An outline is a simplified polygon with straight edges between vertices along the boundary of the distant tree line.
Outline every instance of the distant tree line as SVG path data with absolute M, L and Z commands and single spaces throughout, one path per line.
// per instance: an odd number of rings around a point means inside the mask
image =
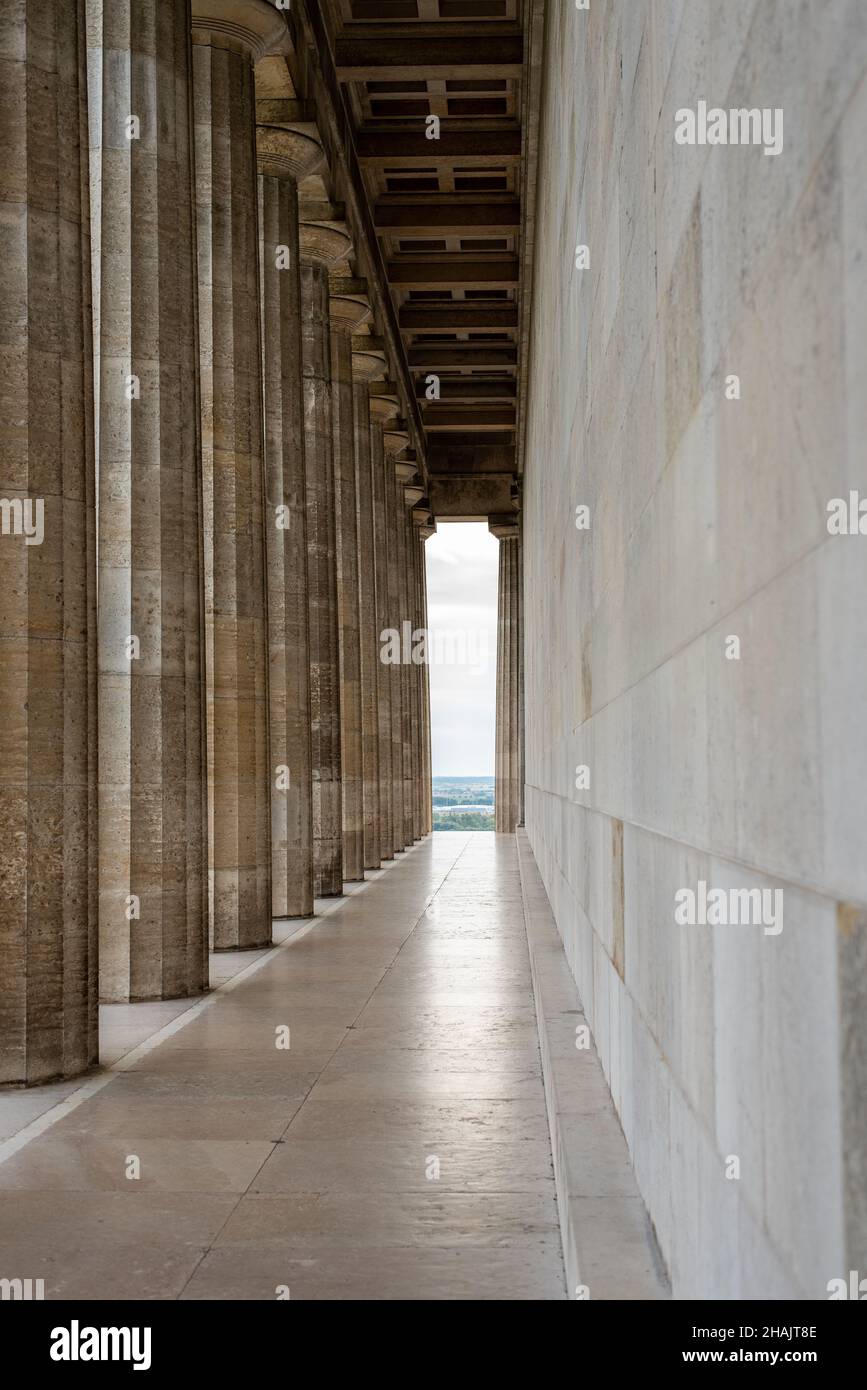
M 479 791 L 467 790 L 464 794 L 449 795 L 438 793 L 434 794 L 432 799 L 434 807 L 441 806 L 445 807 L 465 805 L 469 803 L 480 805 L 494 805 L 494 793 L 488 790 Z
M 469 831 L 473 830 L 488 831 L 494 831 L 494 817 L 492 813 L 482 811 L 460 812 L 452 814 L 444 813 L 434 812 L 432 829 L 447 831 Z

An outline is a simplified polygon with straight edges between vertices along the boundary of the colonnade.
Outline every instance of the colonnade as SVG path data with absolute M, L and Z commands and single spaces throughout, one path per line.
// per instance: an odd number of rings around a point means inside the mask
M 431 831 L 427 665 L 382 662 L 382 632 L 426 626 L 424 542 L 431 529 L 397 387 L 356 255 L 358 235 L 340 208 L 307 207 L 299 189 L 330 157 L 315 121 L 257 126 L 255 64 L 288 47 L 286 15 L 258 0 L 21 0 L 4 10 L 0 36 L 4 254 L 1 494 L 9 506 L 44 505 L 43 541 L 3 534 L 0 562 L 0 1082 L 28 1084 L 79 1073 L 97 1060 L 97 1003 L 192 996 L 208 987 L 208 950 L 263 947 L 271 940 L 272 918 L 311 915 L 316 894 L 332 895 Z

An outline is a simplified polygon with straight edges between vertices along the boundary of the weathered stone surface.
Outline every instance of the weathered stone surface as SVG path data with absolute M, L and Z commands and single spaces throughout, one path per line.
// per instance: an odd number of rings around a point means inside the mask
M 521 545 L 517 523 L 508 518 L 491 518 L 490 528 L 499 539 L 498 614 L 495 752 L 495 825 L 498 832 L 511 833 L 521 821 L 523 778 L 522 756 L 523 746 L 523 695 L 522 660 L 523 638 L 521 604 Z
M 403 438 L 395 438 L 394 431 L 383 431 L 384 455 L 384 502 L 385 506 L 388 601 L 388 622 L 385 626 L 386 632 L 401 634 L 402 609 L 401 556 L 399 521 L 402 517 L 402 505 L 397 493 L 393 459 L 394 450 L 403 447 Z M 385 666 L 389 676 L 391 699 L 391 783 L 392 845 L 394 854 L 402 851 L 406 845 L 404 807 L 403 746 L 404 696 L 402 662 L 391 662 Z
M 0 537 L 0 1040 L 0 1082 L 31 1084 L 84 1071 L 97 1057 L 96 650 L 93 401 L 87 172 L 87 109 L 83 0 L 23 0 L 5 8 L 0 25 L 0 140 L 4 152 L 0 176 L 3 240 L 0 333 L 3 366 L 0 401 L 4 432 L 0 469 L 4 532 Z M 32 545 L 13 518 L 29 500 Z
M 406 507 L 403 484 L 399 476 L 394 481 L 398 604 L 398 630 L 401 635 L 401 660 L 398 669 L 401 688 L 401 716 L 400 738 L 403 821 L 402 835 L 405 847 L 414 842 L 412 759 L 412 697 L 413 667 L 404 633 L 408 630 L 411 638 L 413 628 L 410 607 L 409 559 L 408 552 L 410 524 Z
M 361 657 L 359 563 L 359 545 L 356 490 L 357 459 L 352 364 L 352 334 L 371 314 L 365 297 L 332 292 L 329 307 L 331 325 L 332 417 L 333 422 L 337 553 L 337 587 L 340 663 L 340 695 L 342 782 L 343 876 L 346 881 L 364 879 Z
M 430 834 L 432 829 L 432 759 L 431 736 L 430 685 L 429 663 L 427 661 L 421 668 L 422 692 L 422 763 L 423 773 L 422 796 L 422 835 Z M 428 619 L 425 541 L 429 533 L 424 530 L 419 530 L 421 603 L 422 627 L 428 632 Z
M 189 5 L 182 0 L 110 3 L 88 0 L 93 178 L 100 190 L 99 312 L 94 316 L 100 376 L 98 651 L 99 677 L 99 930 L 101 998 L 112 1001 L 171 998 L 202 992 L 208 980 L 207 845 L 204 739 L 204 655 L 202 599 L 201 440 L 199 412 L 194 191 L 192 180 L 191 41 Z M 130 112 L 141 122 L 137 139 L 129 136 Z
M 390 860 L 394 856 L 392 750 L 392 687 L 391 668 L 381 660 L 383 635 L 390 625 L 390 615 L 388 547 L 388 507 L 386 497 L 387 462 L 383 446 L 381 397 L 370 397 L 371 432 L 370 439 L 375 557 L 375 588 L 376 610 L 375 633 L 375 667 L 377 695 L 380 840 L 381 860 Z M 386 404 L 390 413 L 397 414 L 397 400 Z
M 302 365 L 301 288 L 297 180 L 318 167 L 322 149 L 310 137 L 294 132 L 259 127 L 256 132 L 259 169 L 260 268 L 265 426 L 265 525 L 267 572 L 272 891 L 272 912 L 275 917 L 307 916 L 313 913 L 313 839 L 311 753 L 307 496 Z
M 420 720 L 419 685 L 420 664 L 414 663 L 408 668 L 410 725 L 409 733 L 411 788 L 411 828 L 413 841 L 420 839 L 420 741 L 419 736 Z M 413 635 L 420 630 L 418 596 L 418 562 L 416 532 L 412 517 L 410 489 L 405 487 L 404 492 L 407 569 L 407 613 Z
M 263 946 L 271 937 L 270 816 L 263 492 L 262 354 L 259 319 L 257 186 L 253 57 L 260 52 L 260 25 L 282 19 L 259 0 L 230 5 L 234 18 L 226 19 L 226 5 L 210 0 L 194 0 L 194 95 L 205 544 L 205 595 L 207 658 L 209 813 L 212 939 L 215 949 Z
M 300 229 L 302 304 L 302 358 L 304 381 L 304 430 L 306 454 L 310 670 L 311 756 L 313 787 L 314 889 L 317 895 L 340 894 L 343 883 L 343 854 L 341 782 L 340 686 L 334 450 L 331 392 L 331 357 L 328 271 L 349 252 L 351 244 L 348 236 L 339 230 L 301 222 Z
M 368 383 L 358 377 L 357 354 L 353 352 L 353 407 L 355 440 L 358 543 L 360 672 L 361 698 L 361 755 L 362 765 L 363 867 L 373 869 L 380 867 L 381 851 L 378 680 L 379 652 L 376 585 L 377 575 L 376 537 L 374 501 L 372 430 L 379 429 L 370 416 Z

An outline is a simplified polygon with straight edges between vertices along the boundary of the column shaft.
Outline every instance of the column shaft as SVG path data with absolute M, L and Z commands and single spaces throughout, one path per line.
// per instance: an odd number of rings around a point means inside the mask
M 259 318 L 257 194 L 252 52 L 240 41 L 194 27 L 194 71 L 204 487 L 211 904 L 214 949 L 251 948 L 267 944 L 271 939 L 270 821 L 263 497 L 262 363 Z
M 0 547 L 0 880 L 0 1083 L 31 1084 L 84 1071 L 97 1058 L 96 669 L 93 398 L 84 0 L 20 0 L 5 7 L 0 33 L 0 139 L 4 153 L 0 178 L 4 247 L 0 317 L 3 359 L 0 402 L 6 429 L 0 465 L 3 523 Z
M 379 868 L 381 860 L 378 677 L 379 630 L 377 624 L 376 572 L 377 568 L 376 539 L 374 520 L 372 426 L 369 405 L 369 390 L 366 382 L 360 382 L 354 386 L 354 404 L 358 546 L 361 706 L 361 741 L 363 792 L 363 867 Z
M 415 838 L 420 838 L 426 833 L 423 826 L 423 663 L 414 667 L 414 705 L 415 715 L 413 732 L 414 744 L 414 820 Z M 424 630 L 421 600 L 421 580 L 420 571 L 421 557 L 420 542 L 417 527 L 412 523 L 410 530 L 412 565 L 414 620 L 417 629 Z
M 90 0 L 90 34 L 102 89 L 91 92 L 96 136 L 91 156 L 101 173 L 101 242 L 98 329 L 100 376 L 98 647 L 100 993 L 104 1000 L 161 999 L 199 993 L 207 984 L 207 863 L 203 682 L 202 516 L 191 100 L 192 69 L 189 3 L 184 0 Z M 130 119 L 139 121 L 136 138 L 130 138 Z
M 351 337 L 341 328 L 333 327 L 331 336 L 335 490 L 337 526 L 337 585 L 340 643 L 340 695 L 342 772 L 343 878 L 349 882 L 364 878 L 363 827 L 362 711 L 361 704 L 358 549 L 356 486 L 355 429 L 352 374 Z
M 431 741 L 430 678 L 429 674 L 430 646 L 428 641 L 427 648 L 428 658 L 422 668 L 423 751 L 423 834 L 430 834 L 432 830 L 432 776 Z M 427 595 L 425 536 L 421 536 L 420 546 L 422 621 L 425 632 L 429 634 Z
M 341 761 L 335 495 L 331 401 L 330 332 L 328 273 L 329 258 L 317 256 L 317 247 L 322 229 L 302 226 L 302 322 L 308 542 L 311 751 L 313 798 L 314 890 L 317 895 L 341 894 L 343 882 Z
M 313 813 L 312 808 L 306 468 L 305 463 L 301 315 L 301 291 L 297 184 L 294 177 L 263 172 L 259 175 L 265 438 L 265 525 L 267 572 L 271 810 L 272 908 L 274 917 L 308 916 L 313 913 Z
M 508 830 L 508 787 L 507 764 L 508 742 L 508 628 L 506 610 L 507 576 L 508 563 L 507 552 L 502 541 L 500 542 L 498 573 L 497 668 L 495 775 L 495 831 Z
M 412 682 L 411 641 L 404 636 L 407 631 L 411 639 L 412 625 L 408 571 L 408 522 L 403 483 L 396 479 L 396 514 L 399 582 L 400 621 L 398 625 L 401 636 L 401 663 L 399 667 L 402 691 L 402 709 L 401 742 L 403 790 L 403 839 L 406 846 L 413 844 L 412 731 Z
M 388 512 L 385 483 L 387 475 L 387 461 L 384 453 L 381 424 L 374 417 L 371 421 L 371 468 L 373 492 L 373 518 L 375 553 L 375 598 L 376 602 L 375 635 L 376 643 L 375 666 L 378 719 L 378 750 L 381 859 L 392 859 L 394 854 L 392 751 L 392 685 L 391 668 L 381 660 L 385 635 L 390 623 L 388 533 Z
M 419 722 L 420 718 L 419 677 L 420 666 L 414 660 L 408 671 L 410 690 L 410 737 L 412 841 L 420 839 L 420 790 L 419 785 L 420 753 Z M 419 630 L 417 556 L 416 534 L 411 512 L 407 509 L 406 516 L 407 557 L 408 615 L 414 634 Z M 413 652 L 417 652 L 417 642 L 413 640 Z
M 520 564 L 520 541 L 516 533 L 500 536 L 498 615 L 496 750 L 495 827 L 498 832 L 511 833 L 516 827 L 520 813 L 521 746 L 520 727 L 520 706 L 521 644 L 519 588 Z
M 399 659 L 388 666 L 391 682 L 392 798 L 392 825 L 393 849 L 396 854 L 405 848 L 404 819 L 403 748 L 403 689 L 402 664 Z M 398 500 L 392 459 L 386 451 L 385 460 L 385 488 L 387 512 L 387 550 L 388 560 L 389 628 L 398 634 L 398 639 L 402 646 L 401 618 L 400 555 L 398 516 Z

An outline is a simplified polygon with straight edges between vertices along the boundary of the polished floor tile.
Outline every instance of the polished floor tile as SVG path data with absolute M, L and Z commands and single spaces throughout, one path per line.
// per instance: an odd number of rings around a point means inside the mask
M 0 1276 L 44 1277 L 48 1297 L 143 1299 L 244 1299 L 506 1300 L 566 1298 L 558 1216 L 515 847 L 512 838 L 444 833 L 430 838 L 339 900 L 318 904 L 324 915 L 312 924 L 281 924 L 274 936 L 281 948 L 215 958 L 211 993 L 202 1004 L 115 1006 L 103 1016 L 105 1061 L 123 1058 L 102 1087 L 74 1104 L 75 1083 L 44 1094 L 0 1096 L 0 1138 L 35 1120 L 43 1130 L 0 1157 Z M 138 1047 L 167 1024 L 170 1033 Z

